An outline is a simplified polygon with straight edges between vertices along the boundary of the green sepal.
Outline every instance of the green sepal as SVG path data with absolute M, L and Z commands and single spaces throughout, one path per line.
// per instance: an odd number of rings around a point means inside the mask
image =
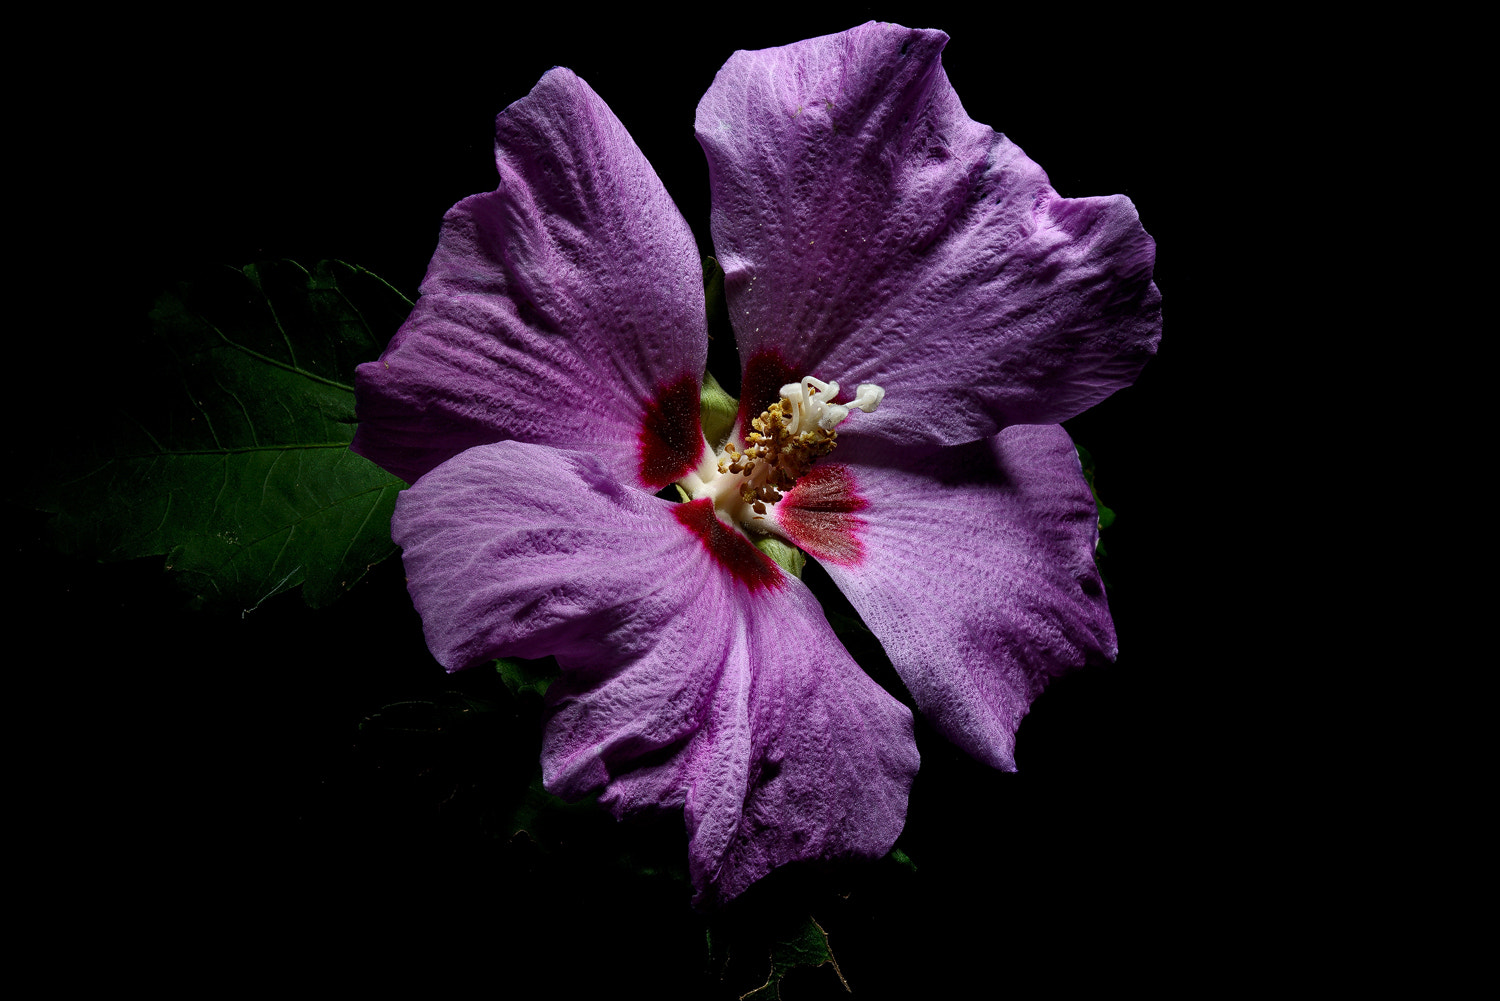
M 377 563 L 395 553 L 388 525 L 402 481 L 349 450 L 355 423 L 353 382 L 355 365 L 374 358 L 411 309 L 410 300 L 368 271 L 340 262 L 319 262 L 311 271 L 290 260 L 216 270 L 159 296 L 151 313 L 151 336 L 122 348 L 129 365 L 126 389 L 92 402 L 98 415 L 81 447 L 61 449 L 22 496 L 34 507 L 52 513 L 50 536 L 59 549 L 108 561 L 158 556 L 188 592 L 189 604 L 252 611 L 272 596 L 300 586 L 305 603 L 317 608 L 337 599 Z
M 753 540 L 753 545 L 793 576 L 800 579 L 806 563 L 805 554 L 798 548 L 774 536 L 759 536 Z
M 738 410 L 738 401 L 726 392 L 710 372 L 705 372 L 700 393 L 700 415 L 704 437 L 711 448 L 718 452 L 733 429 Z

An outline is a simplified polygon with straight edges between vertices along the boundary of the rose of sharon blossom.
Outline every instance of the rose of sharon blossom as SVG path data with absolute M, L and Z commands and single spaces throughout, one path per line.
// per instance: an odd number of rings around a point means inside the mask
M 415 484 L 401 495 L 392 524 L 431 651 L 451 671 L 507 656 L 558 658 L 543 749 L 545 787 L 567 798 L 598 792 L 614 813 L 682 808 L 690 836 L 690 870 L 700 907 L 729 901 L 775 867 L 797 860 L 882 856 L 899 836 L 918 759 L 909 711 L 866 676 L 843 649 L 807 588 L 751 544 L 765 533 L 793 543 L 821 562 L 881 642 L 919 708 L 947 738 L 997 768 L 1012 769 L 1016 727 L 1049 676 L 1115 655 L 1115 636 L 1094 561 L 1097 515 L 1073 445 L 1058 424 L 1133 381 L 1159 340 L 1159 295 L 1151 280 L 1155 248 L 1125 197 L 1062 199 L 1014 143 L 966 116 L 939 63 L 944 33 L 873 23 L 836 35 L 731 57 L 698 107 L 696 124 L 712 183 L 712 230 L 744 371 L 738 423 L 719 452 L 705 442 L 698 415 L 707 339 L 700 265 L 691 232 L 640 151 L 603 101 L 568 69 L 554 69 L 496 120 L 497 190 L 465 199 L 449 211 L 417 305 L 380 360 L 359 367 L 357 451 Z M 654 495 L 675 482 L 691 499 L 677 504 Z

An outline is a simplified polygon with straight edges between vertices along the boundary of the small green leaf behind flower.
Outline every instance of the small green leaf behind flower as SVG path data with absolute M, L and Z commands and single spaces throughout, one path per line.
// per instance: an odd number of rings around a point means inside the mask
M 1075 447 L 1078 453 L 1086 481 L 1089 486 L 1098 511 L 1099 527 L 1101 531 L 1109 527 L 1115 521 L 1115 512 L 1104 504 L 1100 498 L 1095 484 L 1096 467 L 1091 454 L 1086 448 L 1075 443 Z
M 740 1001 L 780 1001 L 784 979 L 798 967 L 815 968 L 830 964 L 844 993 L 851 990 L 829 944 L 828 934 L 806 907 L 797 907 L 788 900 L 771 909 L 759 909 L 753 914 L 720 915 L 711 920 L 704 932 L 710 969 L 716 970 L 721 981 L 735 986 Z M 829 978 L 826 986 L 831 987 L 833 978 Z
M 741 996 L 741 1001 L 781 1001 L 781 981 L 798 966 L 815 967 L 830 963 L 845 991 L 852 993 L 829 946 L 827 933 L 812 916 L 808 915 L 776 938 L 772 944 L 770 954 L 770 972 L 766 983 L 755 990 Z
M 554 658 L 549 657 L 537 660 L 528 660 L 520 658 L 503 658 L 496 661 L 497 672 L 508 690 L 514 695 L 518 696 L 525 692 L 530 692 L 539 697 L 545 696 L 545 692 L 550 685 L 561 673 Z
M 1100 570 L 1101 579 L 1108 591 L 1112 584 L 1103 572 L 1102 561 L 1107 555 L 1102 538 L 1102 532 L 1113 524 L 1116 516 L 1114 511 L 1105 505 L 1100 498 L 1095 484 L 1096 468 L 1091 454 L 1084 446 L 1075 444 L 1085 478 L 1094 500 L 1098 514 L 1098 525 L 1101 535 L 1095 546 L 1095 561 Z
M 341 262 L 320 262 L 311 271 L 290 260 L 215 270 L 159 296 L 151 313 L 151 336 L 139 345 L 128 345 L 131 375 L 98 408 L 81 446 L 59 450 L 41 476 L 21 490 L 28 505 L 55 515 L 49 529 L 58 548 L 108 561 L 159 555 L 188 593 L 191 604 L 251 612 L 269 598 L 299 586 L 308 606 L 322 607 L 346 591 L 374 565 L 395 552 L 388 526 L 401 481 L 349 450 L 354 421 L 354 366 L 375 358 L 410 310 L 411 301 L 372 273 Z

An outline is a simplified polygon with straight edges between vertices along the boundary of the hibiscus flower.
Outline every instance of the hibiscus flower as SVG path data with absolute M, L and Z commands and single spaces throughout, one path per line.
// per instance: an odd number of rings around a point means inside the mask
M 690 871 L 700 907 L 728 901 L 775 867 L 797 860 L 882 856 L 899 836 L 918 759 L 909 709 L 866 676 L 845 651 L 808 588 L 752 543 L 769 535 L 817 558 L 882 643 L 918 708 L 948 739 L 995 767 L 1012 770 L 1015 729 L 1049 676 L 1115 655 L 1115 636 L 1094 560 L 1098 516 L 1062 422 L 1131 382 L 1155 349 L 1160 327 L 1153 244 L 1126 197 L 1061 199 L 1040 168 L 1002 135 L 967 118 L 940 64 L 944 33 L 873 23 L 839 34 L 730 58 L 699 105 L 695 127 L 710 167 L 713 235 L 743 369 L 738 421 L 721 449 L 704 440 L 699 403 L 707 341 L 702 273 L 692 234 L 647 161 L 602 99 L 568 69 L 556 68 L 496 119 L 497 188 L 450 209 L 416 306 L 380 360 L 359 367 L 357 450 L 415 485 L 401 495 L 392 524 L 431 651 L 451 671 L 509 656 L 557 658 L 542 756 L 545 787 L 566 798 L 596 793 L 617 814 L 680 807 L 690 835 Z M 684 502 L 657 496 L 676 483 Z

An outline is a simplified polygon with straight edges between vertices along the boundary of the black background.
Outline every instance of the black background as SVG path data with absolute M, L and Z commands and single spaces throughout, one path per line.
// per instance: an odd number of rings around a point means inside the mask
M 1136 384 L 1068 425 L 1097 460 L 1099 492 L 1119 517 L 1104 537 L 1120 660 L 1055 682 L 1020 729 L 1017 774 L 992 773 L 920 730 L 921 765 L 901 846 L 918 867 L 794 873 L 757 890 L 738 919 L 753 926 L 787 906 L 816 912 L 857 998 L 977 982 L 994 994 L 1036 977 L 1059 988 L 1102 980 L 1188 984 L 1231 949 L 1277 846 L 1252 776 L 1276 769 L 1274 749 L 1250 763 L 1238 752 L 1254 717 L 1261 748 L 1274 747 L 1275 714 L 1245 705 L 1256 630 L 1232 595 L 1249 557 L 1234 542 L 1247 452 L 1234 431 L 1252 404 L 1238 384 L 1237 360 L 1261 317 L 1233 288 L 1257 208 L 1221 206 L 1257 172 L 1247 147 L 1269 102 L 1234 44 L 1172 41 L 1150 17 L 975 19 L 922 8 L 851 7 L 838 17 L 770 10 L 676 24 L 631 17 L 602 22 L 578 12 L 461 21 L 418 10 L 376 32 L 284 14 L 215 25 L 177 43 L 147 31 L 87 64 L 88 99 L 48 106 L 70 122 L 50 160 L 58 168 L 36 284 L 55 306 L 20 346 L 27 405 L 19 456 L 89 427 L 131 366 L 113 355 L 141 334 L 154 295 L 204 265 L 338 258 L 367 267 L 414 297 L 447 207 L 494 184 L 492 119 L 552 65 L 568 65 L 593 86 L 631 131 L 709 253 L 707 169 L 691 128 L 696 103 L 732 50 L 781 45 L 883 16 L 951 34 L 943 65 L 971 117 L 1006 133 L 1045 168 L 1062 195 L 1128 194 L 1156 242 L 1166 325 L 1160 353 Z M 613 864 L 617 851 L 680 853 L 680 822 L 628 829 L 584 815 L 544 847 L 495 835 L 493 820 L 537 755 L 540 703 L 510 697 L 488 676 L 447 678 L 427 653 L 395 559 L 327 611 L 282 595 L 248 615 L 187 612 L 159 560 L 107 565 L 52 553 L 41 516 L 15 510 L 16 629 L 46 638 L 33 665 L 46 684 L 22 707 L 38 753 L 36 828 L 55 856 L 56 908 L 101 934 L 120 967 L 173 982 L 192 954 L 222 981 L 453 988 L 460 980 L 585 996 L 606 988 L 669 997 L 733 997 L 759 982 L 746 948 L 720 980 L 683 883 L 632 875 Z M 359 726 L 390 704 L 461 690 L 499 706 L 484 726 L 459 738 L 371 736 Z M 838 979 L 826 968 L 795 973 L 784 997 L 835 996 Z

